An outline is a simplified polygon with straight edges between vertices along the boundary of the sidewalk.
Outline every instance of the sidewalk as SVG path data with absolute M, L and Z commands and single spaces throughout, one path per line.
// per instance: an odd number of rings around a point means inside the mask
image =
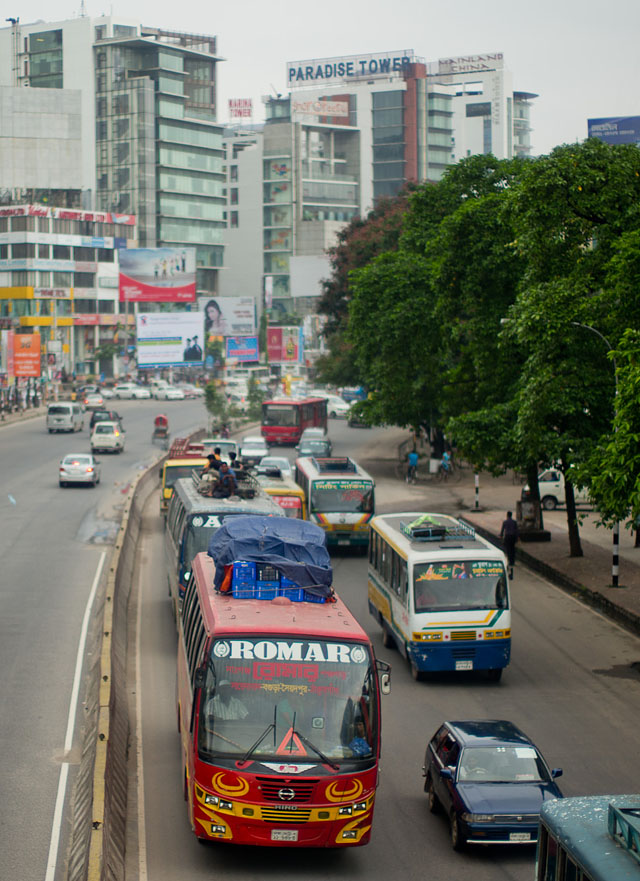
M 33 408 L 28 408 L 23 411 L 4 414 L 4 418 L 0 417 L 0 426 L 9 425 L 16 422 L 20 422 L 40 416 L 45 416 L 47 412 L 47 405 L 43 405 Z

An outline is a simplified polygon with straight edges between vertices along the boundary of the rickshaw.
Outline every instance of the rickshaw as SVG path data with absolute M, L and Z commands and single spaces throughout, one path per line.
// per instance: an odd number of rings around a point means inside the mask
M 165 450 L 169 448 L 169 425 L 168 418 L 165 414 L 160 414 L 154 418 L 154 427 L 151 440 L 160 446 Z

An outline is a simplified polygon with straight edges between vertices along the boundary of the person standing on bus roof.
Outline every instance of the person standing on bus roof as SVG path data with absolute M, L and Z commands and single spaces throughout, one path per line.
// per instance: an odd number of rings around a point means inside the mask
M 518 540 L 519 535 L 517 522 L 513 519 L 511 511 L 508 511 L 505 519 L 502 524 L 500 534 L 508 561 L 509 571 L 509 577 L 513 579 L 513 571 L 515 563 L 515 546 Z

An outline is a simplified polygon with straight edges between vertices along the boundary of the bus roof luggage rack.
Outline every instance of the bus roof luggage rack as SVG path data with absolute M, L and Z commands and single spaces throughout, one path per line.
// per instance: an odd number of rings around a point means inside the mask
M 312 457 L 318 471 L 323 473 L 338 472 L 345 473 L 343 472 L 357 473 L 357 464 L 350 457 Z
M 636 807 L 626 807 L 622 805 L 617 806 L 610 802 L 608 810 L 608 830 L 611 837 L 638 862 L 640 862 L 640 810 Z
M 420 542 L 433 541 L 443 541 L 462 538 L 475 538 L 475 529 L 460 521 L 455 524 L 444 524 L 427 515 L 419 518 L 410 523 L 400 523 L 402 533 L 412 541 Z
M 169 459 L 180 458 L 205 458 L 204 444 L 192 442 L 187 438 L 181 438 L 176 438 L 172 441 L 168 456 Z

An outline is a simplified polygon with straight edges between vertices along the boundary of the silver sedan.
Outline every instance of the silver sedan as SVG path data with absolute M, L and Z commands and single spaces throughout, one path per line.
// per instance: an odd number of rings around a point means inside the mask
M 82 453 L 80 454 L 70 454 L 66 456 L 61 460 L 59 468 L 59 486 L 63 487 L 73 483 L 87 483 L 95 487 L 100 481 L 100 469 L 98 460 L 91 454 Z

